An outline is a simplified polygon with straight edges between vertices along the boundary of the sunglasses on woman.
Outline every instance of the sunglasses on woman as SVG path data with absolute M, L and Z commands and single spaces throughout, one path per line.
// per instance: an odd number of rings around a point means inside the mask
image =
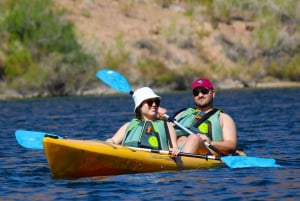
M 156 99 L 151 99 L 145 100 L 145 104 L 146 102 L 150 108 L 153 104 L 154 102 L 156 106 L 159 106 L 160 104 L 160 99 L 154 98 Z
M 197 88 L 193 90 L 193 94 L 194 96 L 198 96 L 200 92 L 204 95 L 208 94 L 210 91 L 210 89 L 204 88 Z

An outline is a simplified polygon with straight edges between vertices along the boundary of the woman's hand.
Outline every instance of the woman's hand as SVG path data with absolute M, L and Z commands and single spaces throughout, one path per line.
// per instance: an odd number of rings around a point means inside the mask
M 178 154 L 179 152 L 180 154 L 180 149 L 179 151 L 177 147 L 176 147 L 171 149 L 172 153 L 173 156 L 177 156 Z
M 105 141 L 109 143 L 115 144 L 114 140 L 111 138 L 110 138 Z

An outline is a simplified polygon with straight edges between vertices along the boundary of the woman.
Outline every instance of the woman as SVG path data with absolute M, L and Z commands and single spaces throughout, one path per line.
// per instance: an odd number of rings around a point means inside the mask
M 172 151 L 173 156 L 178 154 L 177 139 L 176 135 L 175 130 L 171 123 L 163 121 L 164 120 L 157 119 L 157 115 L 158 109 L 160 105 L 160 97 L 156 94 L 148 87 L 142 87 L 134 92 L 133 98 L 135 105 L 134 111 L 135 113 L 135 118 L 121 126 L 112 138 L 107 139 L 106 141 L 115 144 L 121 144 L 125 146 L 138 147 L 160 150 L 168 150 Z

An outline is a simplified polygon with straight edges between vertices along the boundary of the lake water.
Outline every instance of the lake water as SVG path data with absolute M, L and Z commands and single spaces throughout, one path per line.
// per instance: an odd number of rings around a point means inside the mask
M 141 200 L 281 200 L 299 200 L 300 194 L 300 88 L 293 88 L 289 89 L 229 90 L 218 91 L 214 106 L 221 108 L 235 119 L 238 131 L 239 146 L 250 156 L 274 158 L 283 168 L 254 168 L 232 169 L 224 167 L 214 169 L 123 175 L 101 178 L 85 178 L 73 180 L 53 179 L 46 160 L 42 150 L 32 150 L 24 148 L 17 144 L 14 135 L 15 130 L 22 129 L 47 132 L 78 139 L 98 139 L 103 140 L 112 135 L 125 121 L 129 121 L 133 115 L 133 102 L 129 95 L 121 95 L 101 97 L 78 97 L 4 101 L 0 101 L 0 127 L 1 131 L 0 152 L 1 163 L 0 178 L 0 200 Z M 190 93 L 176 93 L 172 94 L 162 94 L 162 105 L 168 109 L 168 114 L 172 115 L 176 110 L 192 104 L 192 97 Z

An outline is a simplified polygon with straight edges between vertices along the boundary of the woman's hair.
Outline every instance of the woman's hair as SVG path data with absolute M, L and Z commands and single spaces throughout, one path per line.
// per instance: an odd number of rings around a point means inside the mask
M 142 104 L 136 108 L 135 113 L 135 117 L 140 120 L 142 120 L 141 108 Z

